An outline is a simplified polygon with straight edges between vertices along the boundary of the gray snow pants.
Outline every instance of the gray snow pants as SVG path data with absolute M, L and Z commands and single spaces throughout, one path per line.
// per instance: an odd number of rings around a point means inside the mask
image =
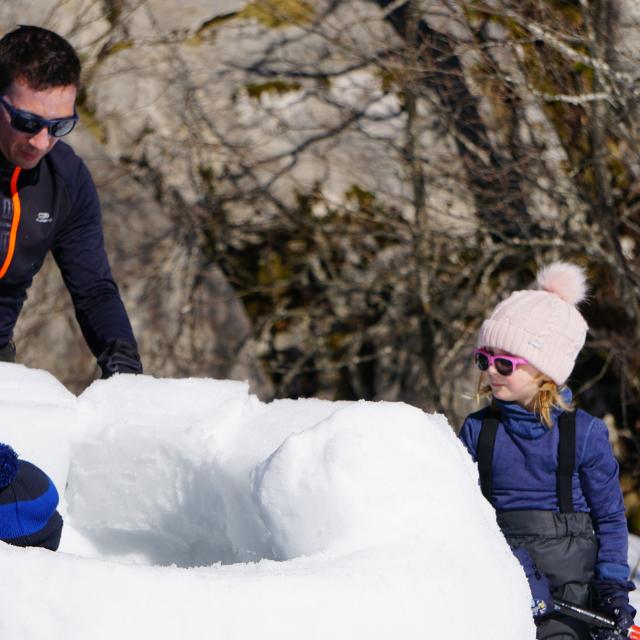
M 497 513 L 497 521 L 510 545 L 527 549 L 540 572 L 548 577 L 554 597 L 585 607 L 590 605 L 590 583 L 594 574 L 597 551 L 597 542 L 589 513 L 559 513 L 548 511 L 523 510 Z M 537 640 L 589 640 L 588 628 L 584 624 L 555 612 L 538 623 Z

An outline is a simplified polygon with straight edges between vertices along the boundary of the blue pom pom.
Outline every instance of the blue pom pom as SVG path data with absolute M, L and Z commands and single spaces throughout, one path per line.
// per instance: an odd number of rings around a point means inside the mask
M 19 465 L 18 457 L 14 450 L 8 445 L 0 443 L 0 488 L 4 488 L 13 482 L 17 473 Z

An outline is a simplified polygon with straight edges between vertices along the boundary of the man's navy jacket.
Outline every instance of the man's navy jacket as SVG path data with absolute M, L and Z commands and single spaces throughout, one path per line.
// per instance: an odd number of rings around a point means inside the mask
M 94 183 L 85 164 L 68 145 L 60 140 L 33 170 L 14 168 L 0 154 L 0 347 L 10 341 L 19 314 L 34 276 L 40 269 L 47 253 L 51 250 L 73 301 L 77 319 L 87 343 L 97 358 L 110 340 L 117 339 L 136 345 L 131 326 L 117 287 L 113 279 L 104 246 L 100 206 Z

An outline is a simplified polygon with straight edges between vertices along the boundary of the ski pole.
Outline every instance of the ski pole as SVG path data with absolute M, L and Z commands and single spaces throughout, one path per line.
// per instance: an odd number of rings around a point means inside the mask
M 586 623 L 591 626 L 602 628 L 615 629 L 616 625 L 615 621 L 608 617 L 594 611 L 580 607 L 572 603 L 556 599 L 554 602 L 554 610 Z M 632 640 L 640 640 L 640 626 L 632 625 L 629 629 L 626 637 Z

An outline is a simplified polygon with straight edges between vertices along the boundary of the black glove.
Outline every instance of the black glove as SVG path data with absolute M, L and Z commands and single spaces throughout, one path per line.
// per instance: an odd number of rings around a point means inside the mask
M 7 343 L 7 344 L 0 348 L 0 362 L 16 363 L 16 349 L 14 343 L 11 341 Z
M 140 357 L 135 346 L 119 339 L 113 339 L 108 342 L 107 346 L 96 360 L 102 371 L 102 379 L 106 379 L 117 373 L 128 373 L 139 374 L 143 373 L 143 369 Z
M 554 610 L 554 602 L 551 594 L 549 582 L 547 576 L 540 572 L 526 549 L 522 547 L 512 547 L 512 551 L 522 566 L 528 581 L 532 597 L 531 610 L 534 618 L 539 619 L 553 612 Z
M 592 640 L 619 640 L 627 637 L 628 631 L 633 624 L 636 611 L 629 603 L 628 592 L 636 588 L 632 583 L 627 581 L 626 585 L 607 580 L 594 580 L 592 584 L 594 595 L 594 608 L 599 612 L 616 621 L 616 629 L 591 629 L 590 633 Z

